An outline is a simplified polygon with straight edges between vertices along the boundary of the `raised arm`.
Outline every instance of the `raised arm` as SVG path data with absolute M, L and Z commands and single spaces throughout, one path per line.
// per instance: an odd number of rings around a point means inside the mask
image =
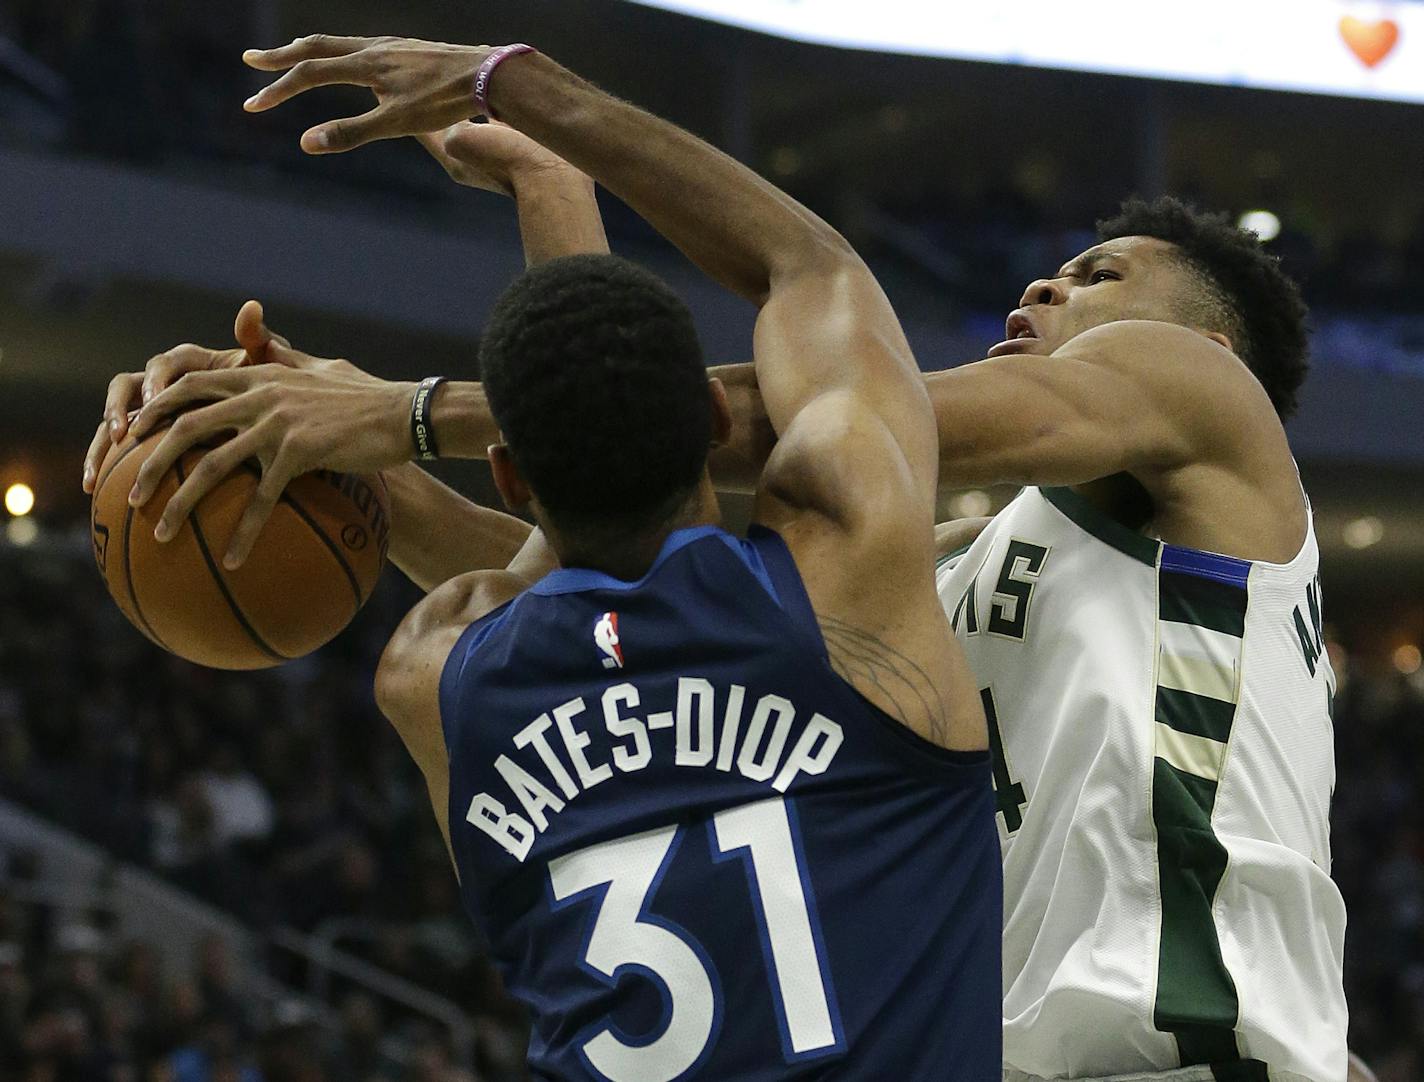
M 828 393 L 853 391 L 858 403 L 892 424 L 893 438 L 924 492 L 934 487 L 933 433 L 903 415 L 909 402 L 925 403 L 900 326 L 874 279 L 837 233 L 799 204 L 700 139 L 600 91 L 539 53 L 506 57 L 487 82 L 489 110 L 618 195 L 714 279 L 764 308 L 757 330 L 758 381 L 772 426 L 782 434 L 798 411 Z M 348 150 L 374 140 L 401 136 L 467 114 L 474 77 L 495 50 L 400 39 L 343 38 L 317 35 L 280 48 L 243 54 L 251 66 L 286 73 L 248 101 L 249 110 L 267 110 L 307 90 L 342 82 L 373 86 L 381 105 L 361 116 L 320 124 L 303 135 L 302 146 L 314 154 Z M 794 309 L 810 303 L 810 319 L 798 320 Z M 815 356 L 794 360 L 786 355 L 810 348 Z M 905 378 L 882 379 L 890 371 Z
M 443 130 L 416 135 L 417 140 L 457 184 L 511 196 L 515 201 L 527 267 L 567 255 L 608 252 L 608 244 L 592 180 L 555 154 L 504 124 L 462 121 Z
M 638 211 L 712 277 L 761 306 L 754 335 L 755 382 L 771 428 L 779 437 L 758 487 L 756 519 L 778 530 L 791 548 L 816 611 L 832 664 L 861 693 L 921 735 L 946 746 L 980 749 L 985 743 L 983 720 L 967 665 L 949 633 L 933 587 L 933 518 L 937 464 L 936 432 L 928 397 L 898 320 L 870 271 L 837 232 L 806 209 L 730 158 L 673 126 L 603 94 L 541 56 L 523 57 L 491 91 L 492 105 L 511 123 L 584 170 Z
M 145 502 L 173 460 L 192 444 L 232 430 L 236 438 L 210 455 L 211 469 L 191 477 L 169 503 L 159 524 L 160 537 L 171 536 L 203 495 L 243 459 L 255 456 L 265 467 L 263 487 L 229 544 L 229 555 L 240 564 L 258 534 L 274 500 L 291 477 L 317 463 L 385 473 L 394 502 L 391 560 L 426 591 L 465 571 L 504 566 L 527 540 L 531 527 L 518 518 L 473 504 L 412 463 L 408 429 L 400 420 L 414 387 L 371 379 L 345 362 L 308 357 L 279 338 L 271 351 L 259 308 L 238 319 L 238 335 L 247 352 L 184 348 L 154 359 L 146 376 L 119 377 L 86 464 L 86 487 L 111 440 L 124 438 L 141 386 L 148 406 L 133 425 L 140 436 L 177 410 L 198 406 L 164 438 L 139 477 L 134 502 Z M 507 125 L 462 122 L 418 138 L 454 180 L 463 185 L 506 194 L 515 199 L 527 266 L 571 254 L 607 252 L 608 246 L 590 178 Z M 436 394 L 433 418 L 452 435 L 442 448 L 451 457 L 482 457 L 499 436 L 478 384 L 443 384 Z M 325 454 L 326 444 L 342 444 L 336 454 Z M 201 408 L 217 398 L 221 408 Z M 337 377 L 363 377 L 363 384 Z M 261 368 L 231 370 L 276 361 Z

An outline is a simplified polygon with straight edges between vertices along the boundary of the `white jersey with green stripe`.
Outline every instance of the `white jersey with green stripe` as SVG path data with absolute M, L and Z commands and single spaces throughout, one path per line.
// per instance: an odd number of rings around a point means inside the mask
M 989 722 L 1004 863 L 1004 1055 L 1006 1069 L 1041 1078 L 1102 1078 L 1210 1063 L 1218 1079 L 1340 1081 L 1346 1074 L 1346 1007 L 1341 979 L 1345 908 L 1330 875 L 1329 809 L 1334 780 L 1332 705 L 1335 681 L 1323 643 L 1316 541 L 1312 525 L 1297 556 L 1287 564 L 1250 562 L 1166 544 L 1115 523 L 1071 490 L 1026 488 L 962 554 L 941 563 L 938 590 L 980 686 Z

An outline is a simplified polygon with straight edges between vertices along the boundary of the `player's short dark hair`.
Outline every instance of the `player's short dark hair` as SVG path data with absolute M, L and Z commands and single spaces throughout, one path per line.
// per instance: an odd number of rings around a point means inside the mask
M 703 472 L 712 437 L 711 393 L 690 311 L 671 289 L 652 273 L 612 255 L 581 255 L 551 261 L 531 269 L 514 282 L 497 301 L 484 330 L 480 352 L 481 372 L 490 408 L 517 467 L 553 523 L 569 533 L 612 535 L 650 531 L 661 526 L 686 503 Z
M 1296 283 L 1282 271 L 1278 258 L 1268 253 L 1254 233 L 1237 227 L 1225 213 L 1206 213 L 1166 195 L 1150 202 L 1135 197 L 1126 201 L 1117 215 L 1097 222 L 1098 238 L 1103 241 L 1130 236 L 1150 236 L 1170 243 L 1200 283 L 1200 295 L 1189 302 L 1184 316 L 1209 330 L 1227 334 L 1239 356 L 1261 382 L 1282 420 L 1296 411 L 1298 392 L 1308 370 L 1307 310 Z

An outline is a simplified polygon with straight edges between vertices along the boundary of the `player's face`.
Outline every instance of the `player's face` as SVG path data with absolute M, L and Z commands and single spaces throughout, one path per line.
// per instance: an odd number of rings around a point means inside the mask
M 1120 320 L 1137 319 L 1173 321 L 1174 300 L 1192 287 L 1190 272 L 1172 257 L 1172 245 L 1151 237 L 1127 237 L 1108 241 L 1089 249 L 1059 269 L 1053 277 L 1034 281 L 1024 292 L 1019 307 L 1007 317 L 1004 341 L 988 350 L 990 357 L 1016 353 L 1048 356 L 1075 336 L 1095 327 Z

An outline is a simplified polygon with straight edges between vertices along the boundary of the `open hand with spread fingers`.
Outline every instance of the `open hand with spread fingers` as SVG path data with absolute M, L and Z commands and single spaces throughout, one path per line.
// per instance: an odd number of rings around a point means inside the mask
M 408 461 L 413 456 L 408 414 L 415 385 L 387 382 L 363 372 L 347 361 L 315 357 L 301 352 L 259 326 L 252 335 L 266 338 L 261 364 L 191 369 L 149 400 L 128 425 L 128 432 L 140 440 L 177 415 L 137 474 L 128 502 L 137 508 L 149 500 L 172 465 L 191 447 L 215 443 L 166 504 L 154 534 L 161 543 L 173 537 L 199 501 L 227 476 L 255 459 L 262 477 L 230 541 L 223 563 L 230 569 L 242 564 L 291 479 L 317 468 L 367 474 Z
M 390 37 L 372 38 L 312 35 L 271 50 L 246 50 L 243 62 L 259 70 L 285 73 L 245 102 L 248 112 L 266 111 L 312 88 L 333 85 L 352 85 L 372 88 L 379 104 L 360 116 L 329 121 L 308 130 L 301 138 L 302 149 L 313 154 L 343 152 L 377 140 L 441 131 L 476 114 L 473 85 L 482 65 L 495 47 L 459 45 Z

